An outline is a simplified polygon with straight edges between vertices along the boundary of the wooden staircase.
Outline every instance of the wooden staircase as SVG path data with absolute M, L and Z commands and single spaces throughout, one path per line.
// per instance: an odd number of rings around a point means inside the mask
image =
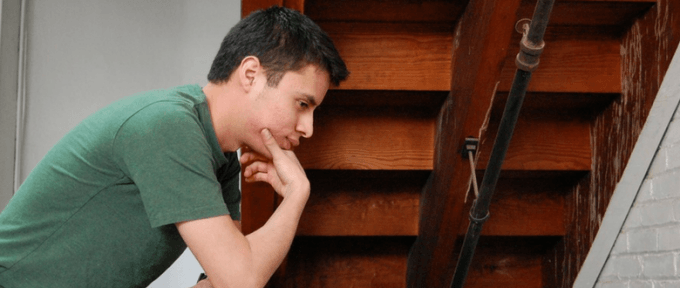
M 312 193 L 288 257 L 268 286 L 274 287 L 449 287 L 461 241 L 467 228 L 469 208 L 474 196 L 464 197 L 470 188 L 470 166 L 460 154 L 464 138 L 470 136 L 482 139 L 477 159 L 477 177 L 481 181 L 515 69 L 514 58 L 518 51 L 520 36 L 513 27 L 520 18 L 531 18 L 536 0 L 262 0 L 242 1 L 243 15 L 275 4 L 296 9 L 311 17 L 332 37 L 352 74 L 340 87 L 331 90 L 316 114 L 314 137 L 303 141 L 297 152 L 312 184 Z M 531 82 L 491 206 L 491 218 L 486 222 L 465 287 L 570 287 L 592 243 L 607 205 L 635 143 L 680 37 L 680 0 L 557 0 L 546 35 L 546 47 Z M 246 234 L 260 227 L 269 217 L 279 201 L 266 185 L 243 183 L 243 229 Z

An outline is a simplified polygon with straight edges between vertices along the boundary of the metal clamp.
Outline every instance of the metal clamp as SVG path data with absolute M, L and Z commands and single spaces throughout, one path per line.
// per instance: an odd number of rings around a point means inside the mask
M 483 224 L 488 220 L 490 216 L 490 212 L 487 211 L 486 215 L 485 216 L 481 218 L 477 218 L 475 217 L 473 212 L 471 211 L 469 215 L 469 218 L 471 222 L 478 224 Z
M 461 154 L 462 154 L 463 158 L 470 158 L 470 153 L 471 153 L 473 157 L 475 155 L 478 148 L 479 143 L 479 139 L 470 137 L 466 137 L 465 140 Z
M 478 197 L 479 193 L 477 181 L 476 176 L 476 170 L 474 160 L 474 156 L 478 150 L 479 142 L 479 138 L 467 137 L 465 140 L 463 147 L 462 152 L 461 151 L 463 158 L 469 159 L 471 170 L 471 177 L 473 189 L 476 197 Z M 464 202 L 466 202 L 468 197 L 469 189 L 466 193 Z
M 517 55 L 515 60 L 516 66 L 520 69 L 528 72 L 532 72 L 537 69 L 539 62 L 539 57 L 543 51 L 545 43 L 542 39 L 540 43 L 534 43 L 528 40 L 528 35 L 529 33 L 531 20 L 527 19 L 520 19 L 516 24 L 515 28 L 518 33 L 524 34 L 520 42 L 520 51 Z

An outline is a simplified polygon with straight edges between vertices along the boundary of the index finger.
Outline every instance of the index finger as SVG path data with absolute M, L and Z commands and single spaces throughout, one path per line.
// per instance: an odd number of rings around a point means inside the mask
M 270 153 L 272 157 L 272 159 L 277 158 L 283 156 L 283 152 L 269 130 L 265 128 L 261 131 L 261 135 L 263 139 L 263 142 L 266 148 Z

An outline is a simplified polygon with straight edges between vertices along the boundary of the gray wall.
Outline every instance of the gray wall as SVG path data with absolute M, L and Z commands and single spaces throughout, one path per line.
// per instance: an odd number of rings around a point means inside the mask
M 87 0 L 60 0 L 56 1 L 28 1 L 27 14 L 27 41 L 26 116 L 24 145 L 21 156 L 21 176 L 22 180 L 54 144 L 68 131 L 88 115 L 119 98 L 138 92 L 190 83 L 206 84 L 205 77 L 222 38 L 240 17 L 240 1 L 203 0 L 199 1 L 182 0 L 152 1 L 127 0 L 123 1 Z
M 25 178 L 37 163 L 58 140 L 85 117 L 115 100 L 138 92 L 190 83 L 204 84 L 209 67 L 223 37 L 240 18 L 240 0 L 166 0 L 162 1 L 118 0 L 72 0 L 28 1 L 26 10 L 26 35 L 27 39 L 26 62 L 26 106 L 25 135 L 21 149 L 20 167 L 21 179 Z M 189 287 L 196 281 L 200 269 L 188 252 L 162 277 L 150 287 Z
M 13 194 L 14 190 L 15 148 L 17 116 L 17 102 L 19 66 L 19 42 L 21 11 L 21 0 L 0 0 L 0 212 L 3 209 Z
M 645 152 L 655 152 L 639 158 L 636 152 L 631 156 L 623 178 L 607 211 L 612 217 L 622 212 L 626 213 L 624 222 L 616 230 L 614 246 L 597 245 L 597 238 L 588 256 L 600 253 L 604 250 L 610 251 L 595 286 L 599 288 L 622 287 L 653 287 L 657 288 L 680 287 L 680 112 L 678 106 L 680 94 L 680 48 L 677 52 L 667 73 L 644 129 L 635 149 Z M 616 205 L 620 198 L 616 193 L 633 187 L 637 193 L 628 204 Z M 645 172 L 639 181 L 625 181 L 628 170 L 638 170 Z M 605 219 L 597 237 L 616 227 L 607 227 L 609 215 L 605 215 Z M 580 274 L 586 274 L 595 268 L 588 265 L 590 258 L 586 260 Z M 655 134 L 659 134 L 660 144 L 647 145 Z M 578 285 L 574 287 L 593 287 L 589 285 Z M 669 117 L 663 121 L 659 121 L 665 115 Z

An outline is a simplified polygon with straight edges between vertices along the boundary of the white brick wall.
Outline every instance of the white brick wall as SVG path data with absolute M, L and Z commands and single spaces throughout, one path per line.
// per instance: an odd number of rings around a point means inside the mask
M 599 288 L 620 287 L 630 288 L 645 287 L 655 288 L 680 287 L 680 114 L 676 111 L 640 190 L 622 228 L 595 286 Z

